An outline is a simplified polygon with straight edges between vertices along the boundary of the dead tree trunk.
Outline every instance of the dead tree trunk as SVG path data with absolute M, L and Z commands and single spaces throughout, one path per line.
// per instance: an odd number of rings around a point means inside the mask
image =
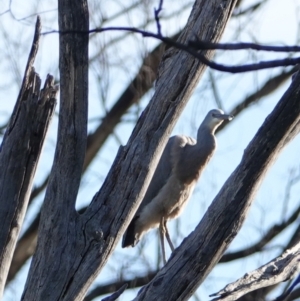
M 75 204 L 83 162 L 86 137 L 87 72 L 88 22 L 87 1 L 59 0 L 60 52 L 61 99 L 59 130 L 55 159 L 42 211 L 37 249 L 33 259 L 22 300 L 82 300 L 90 284 L 104 266 L 133 215 L 143 196 L 151 178 L 154 169 L 169 135 L 205 68 L 197 59 L 184 52 L 170 48 L 164 57 L 159 69 L 159 75 L 154 96 L 147 108 L 140 118 L 127 145 L 121 148 L 101 190 L 96 194 L 90 206 L 82 216 L 75 211 Z M 236 1 L 210 0 L 199 0 L 195 3 L 186 27 L 179 38 L 180 42 L 187 42 L 197 35 L 200 40 L 218 42 L 230 17 Z M 214 51 L 206 51 L 202 53 L 210 58 Z
M 38 18 L 35 34 L 22 85 L 14 110 L 6 131 L 0 150 L 0 218 L 1 222 L 0 241 L 0 298 L 1 298 L 16 243 L 27 207 L 28 202 L 31 191 L 34 176 L 50 121 L 53 115 L 56 102 L 56 95 L 57 91 L 53 85 L 53 78 L 48 76 L 43 90 L 41 92 L 41 81 L 38 75 L 32 66 L 37 52 L 41 26 Z

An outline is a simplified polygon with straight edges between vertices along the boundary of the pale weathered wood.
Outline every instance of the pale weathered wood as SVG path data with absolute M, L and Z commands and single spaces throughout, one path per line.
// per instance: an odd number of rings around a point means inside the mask
M 246 274 L 241 278 L 234 282 L 229 284 L 223 289 L 216 293 L 211 295 L 211 297 L 217 296 L 212 300 L 233 301 L 250 292 L 261 288 L 271 286 L 290 279 L 298 275 L 300 270 L 300 242 L 292 248 L 285 251 L 283 254 L 257 269 Z
M 12 116 L 6 130 L 0 150 L 0 218 L 1 222 L 0 241 L 0 299 L 2 295 L 13 253 L 27 207 L 28 202 L 36 169 L 39 159 L 46 134 L 56 103 L 56 94 L 57 90 L 53 84 L 53 78 L 49 76 L 42 92 L 40 91 L 41 81 L 39 77 L 32 66 L 37 52 L 41 26 L 38 17 L 33 43 L 26 68 L 25 73 L 19 95 Z
M 61 55 L 60 65 L 61 79 L 70 74 L 61 85 L 66 92 L 60 101 L 67 101 L 68 106 L 61 106 L 60 115 L 60 126 L 54 166 L 51 175 L 42 212 L 37 249 L 33 259 L 22 300 L 82 300 L 90 284 L 104 266 L 133 215 L 142 198 L 169 135 L 205 68 L 199 61 L 187 53 L 171 48 L 166 52 L 159 69 L 159 75 L 154 96 L 147 108 L 140 118 L 127 145 L 121 148 L 102 188 L 94 198 L 90 206 L 83 215 L 76 214 L 74 207 L 78 186 L 79 171 L 82 167 L 81 145 L 77 140 L 84 141 L 84 130 L 87 124 L 79 124 L 80 119 L 84 123 L 83 113 L 77 107 L 84 98 L 79 89 L 77 96 L 75 87 L 84 87 L 86 78 L 80 72 L 85 70 L 81 64 L 87 61 L 85 35 L 78 32 L 87 30 L 85 25 L 87 5 L 85 1 L 59 0 L 60 30 L 67 30 L 68 34 L 61 34 L 60 43 L 69 36 L 68 48 L 60 47 Z M 229 19 L 236 1 L 210 0 L 196 0 L 187 25 L 179 39 L 182 42 L 187 42 L 197 35 L 199 39 L 216 42 L 220 39 L 226 24 Z M 205 51 L 208 57 L 212 57 L 213 51 Z M 72 60 L 75 51 L 77 53 L 76 64 Z M 68 25 L 64 24 L 61 20 L 68 20 Z M 73 157 L 75 153 L 78 157 L 76 162 Z M 62 143 L 70 146 L 62 147 Z M 77 32 L 72 34 L 72 29 Z
M 135 300 L 187 300 L 193 293 L 205 278 L 218 261 L 227 247 L 240 229 L 257 190 L 264 176 L 284 146 L 300 132 L 300 75 L 298 74 L 271 114 L 267 118 L 245 151 L 241 162 L 225 183 L 197 227 L 182 243 L 175 251 L 168 262 L 152 281 L 142 289 Z

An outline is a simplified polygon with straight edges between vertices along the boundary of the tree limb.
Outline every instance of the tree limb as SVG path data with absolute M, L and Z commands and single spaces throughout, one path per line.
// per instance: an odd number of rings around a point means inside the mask
M 152 86 L 157 74 L 158 66 L 162 56 L 165 46 L 161 44 L 145 57 L 140 68 L 135 77 L 129 84 L 111 109 L 102 120 L 102 121 L 93 133 L 90 133 L 87 138 L 87 147 L 83 169 L 83 173 L 86 170 L 109 136 L 117 125 L 121 120 L 121 118 L 131 106 L 138 102 L 149 90 Z M 12 260 L 10 269 L 6 283 L 10 282 L 29 257 L 33 255 L 36 245 L 36 239 L 40 215 L 39 213 L 34 220 L 19 240 Z M 40 186 L 35 187 L 32 191 L 29 202 L 35 198 L 47 185 L 49 177 L 48 175 Z M 173 37 L 177 37 L 180 35 L 178 34 Z
M 44 141 L 51 119 L 53 115 L 56 102 L 57 87 L 55 87 L 53 77 L 48 75 L 44 88 L 41 92 L 41 81 L 37 73 L 34 72 L 33 64 L 37 53 L 40 35 L 41 26 L 39 17 L 38 17 L 33 41 L 25 71 L 22 84 L 14 110 L 5 133 L 2 144 L 0 148 L 0 168 L 1 172 L 0 179 L 0 219 L 2 223 L 2 227 L 0 233 L 0 299 L 2 295 L 12 257 L 27 207 L 34 176 Z
M 225 183 L 197 227 L 174 252 L 168 262 L 152 281 L 141 290 L 135 300 L 165 300 L 166 294 L 164 294 L 169 283 L 172 283 L 172 289 L 168 291 L 168 300 L 187 300 L 219 260 L 222 254 L 232 240 L 236 235 L 241 227 L 258 188 L 265 174 L 285 145 L 299 133 L 300 127 L 300 77 L 299 72 L 288 89 L 272 112 L 267 118 L 245 151 L 241 162 Z
M 295 67 L 287 71 L 283 71 L 279 74 L 271 78 L 264 83 L 262 87 L 253 93 L 251 94 L 233 108 L 230 112 L 231 115 L 236 116 L 244 110 L 254 103 L 258 101 L 262 98 L 270 94 L 280 87 L 285 81 L 291 77 L 291 75 L 295 73 L 298 69 L 299 68 Z M 225 122 L 221 124 L 217 130 L 217 132 L 222 130 L 222 129 L 229 123 Z M 232 122 L 236 122 L 234 118 Z
M 168 45 L 188 53 L 198 59 L 202 63 L 211 68 L 219 71 L 233 73 L 233 74 L 260 70 L 277 67 L 294 66 L 300 63 L 300 57 L 293 58 L 289 57 L 282 59 L 262 61 L 257 63 L 240 65 L 239 66 L 231 65 L 226 65 L 214 62 L 192 46 L 196 43 L 194 40 L 190 39 L 186 44 L 177 42 L 172 39 L 165 37 L 161 35 L 146 31 L 133 27 L 106 27 L 104 28 L 98 28 L 87 31 L 61 31 L 53 30 L 42 34 L 44 35 L 58 33 L 65 35 L 78 34 L 84 35 L 93 33 L 109 31 L 122 31 L 140 34 L 145 38 L 149 37 L 157 39 L 162 41 Z M 225 47 L 229 50 L 252 49 L 258 50 L 282 52 L 285 51 L 289 52 L 300 51 L 300 46 L 269 46 L 250 43 L 226 44 L 226 46 L 222 46 L 222 44 L 212 43 L 197 38 L 197 44 L 201 43 L 201 50 L 214 49 L 220 48 L 221 49 Z
M 243 10 L 238 10 L 234 11 L 233 16 L 234 17 L 239 17 L 255 11 L 263 5 L 261 4 L 265 4 L 267 1 L 265 0 L 261 0 L 263 1 L 258 2 Z
M 143 63 L 136 76 L 124 91 L 110 111 L 106 115 L 96 130 L 88 136 L 87 150 L 83 170 L 87 168 L 115 127 L 120 122 L 122 115 L 148 91 L 152 85 L 158 68 L 158 64 L 163 52 L 163 45 L 159 45 L 144 59 Z M 8 275 L 7 282 L 11 281 L 29 257 L 31 257 L 35 249 L 39 215 L 34 220 L 17 243 L 15 253 L 11 264 L 11 268 Z M 244 100 L 231 110 L 230 114 L 236 117 L 251 105 L 259 100 L 263 97 L 272 93 L 298 69 L 293 68 L 287 71 L 284 71 L 266 81 L 264 85 L 258 90 L 244 99 Z M 30 199 L 45 186 L 47 178 L 42 185 L 35 188 L 32 193 Z M 229 124 L 224 122 L 217 130 L 217 133 Z M 235 122 L 236 118 L 231 122 Z
M 296 220 L 298 216 L 300 211 L 300 207 L 298 207 L 291 215 L 286 221 L 278 225 L 275 225 L 269 229 L 265 235 L 261 238 L 259 242 L 248 248 L 243 250 L 226 254 L 222 257 L 219 263 L 224 263 L 233 260 L 239 259 L 250 255 L 261 250 L 270 240 Z M 130 280 L 123 280 L 110 283 L 106 285 L 100 285 L 93 289 L 86 297 L 83 301 L 90 301 L 102 295 L 112 293 L 120 287 L 126 283 L 128 283 L 128 289 L 140 287 L 147 284 L 151 280 L 152 280 L 158 271 L 156 271 L 146 275 L 145 277 L 137 277 Z M 249 299 L 253 300 L 257 300 L 259 299 L 253 296 Z M 268 291 L 269 290 L 264 290 L 264 296 Z M 261 291 L 260 295 L 261 297 L 263 293 Z
M 300 52 L 300 47 L 296 45 L 292 46 L 275 46 L 265 45 L 254 43 L 249 43 L 251 42 L 245 43 L 246 42 L 234 43 L 213 43 L 206 41 L 201 41 L 196 38 L 194 41 L 189 41 L 189 45 L 198 50 L 205 50 L 209 49 L 220 50 L 252 50 L 261 51 L 282 52 Z
M 91 301 L 99 296 L 107 294 L 112 293 L 118 289 L 119 288 L 126 284 L 128 285 L 128 289 L 140 287 L 147 284 L 148 282 L 152 280 L 157 273 L 157 271 L 153 271 L 155 272 L 149 272 L 146 276 L 140 277 L 136 277 L 132 279 L 128 280 L 122 280 L 104 285 L 100 285 L 90 291 L 84 299 L 84 301 Z
M 205 68 L 199 61 L 182 51 L 170 48 L 165 55 L 159 69 L 159 78 L 156 84 L 156 91 L 148 106 L 140 118 L 126 146 L 121 147 L 113 165 L 101 189 L 95 196 L 87 210 L 81 216 L 73 212 L 74 186 L 71 191 L 68 181 L 74 182 L 71 174 L 66 174 L 65 169 L 73 168 L 61 162 L 62 166 L 56 166 L 53 170 L 57 177 L 56 185 L 48 186 L 43 208 L 37 249 L 33 258 L 23 297 L 23 301 L 36 299 L 51 300 L 82 300 L 89 285 L 106 263 L 142 199 L 167 139 Z M 180 38 L 180 42 L 187 42 L 196 31 L 203 39 L 215 42 L 219 40 L 229 19 L 235 4 L 234 0 L 227 1 L 219 0 L 208 1 L 204 0 L 197 0 L 194 6 L 186 27 Z M 64 16 L 63 20 L 81 20 L 76 11 L 83 1 L 60 0 L 60 4 L 68 4 L 68 14 L 72 8 L 72 14 Z M 69 130 L 71 122 L 63 132 L 69 140 L 75 132 Z M 61 147 L 58 142 L 56 158 L 63 160 L 65 153 L 58 151 Z M 73 28 L 60 28 L 60 30 L 78 30 L 80 24 L 72 23 Z M 213 52 L 207 50 L 206 55 L 211 58 Z M 62 37 L 71 39 L 72 35 L 63 34 Z M 68 112 L 64 111 L 60 115 L 69 117 Z M 85 35 L 74 35 L 79 39 Z M 80 9 L 87 8 L 85 3 Z M 81 166 L 79 161 L 75 167 Z M 72 115 L 77 122 L 76 115 Z
M 88 136 L 87 149 L 84 165 L 85 170 L 99 150 L 118 123 L 120 122 L 121 118 L 130 107 L 141 99 L 152 86 L 157 74 L 159 62 L 160 62 L 165 46 L 161 44 L 145 57 L 141 66 L 137 74 L 127 87 L 111 109 L 102 120 L 101 124 L 96 129 L 93 133 Z M 176 38 L 180 35 L 178 34 L 173 37 Z
M 291 215 L 286 221 L 281 223 L 282 224 L 277 224 L 271 227 L 261 239 L 256 243 L 250 247 L 242 250 L 240 251 L 228 253 L 223 255 L 219 262 L 223 263 L 234 260 L 244 257 L 248 256 L 262 250 L 264 246 L 280 233 L 295 221 L 297 220 L 300 213 L 300 205 Z
M 76 227 L 78 214 L 75 209 L 75 204 L 79 187 L 86 148 L 87 126 L 88 80 L 88 35 L 71 34 L 73 35 L 60 35 L 59 44 L 59 62 L 61 91 L 60 96 L 60 113 L 57 143 L 53 165 L 41 214 L 41 222 L 39 228 L 38 243 L 35 255 L 32 261 L 23 295 L 21 300 L 56 300 L 65 298 L 69 287 L 67 274 L 72 278 L 70 274 L 77 270 L 78 261 L 81 254 L 74 246 L 78 243 L 85 243 L 78 238 L 78 229 L 82 234 L 82 225 Z M 89 17 L 87 1 L 58 0 L 59 27 L 62 31 L 71 29 L 80 30 L 89 30 Z M 75 297 L 67 300 L 75 300 Z M 63 259 L 64 255 L 68 257 Z
M 278 257 L 266 264 L 250 273 L 245 274 L 243 278 L 241 278 L 235 282 L 229 284 L 222 290 L 216 293 L 210 296 L 219 296 L 213 300 L 231 301 L 236 300 L 243 295 L 251 291 L 256 290 L 260 288 L 270 286 L 292 278 L 297 274 L 300 267 L 300 242 L 297 245 L 283 253 L 282 255 Z
M 117 300 L 122 293 L 126 290 L 127 286 L 127 284 L 125 284 L 114 293 L 110 296 L 102 299 L 102 301 L 113 301 Z

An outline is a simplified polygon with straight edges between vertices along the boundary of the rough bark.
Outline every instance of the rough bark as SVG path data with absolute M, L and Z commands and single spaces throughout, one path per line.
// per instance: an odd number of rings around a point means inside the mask
M 87 150 L 84 164 L 84 168 L 87 168 L 101 147 L 107 139 L 121 119 L 121 118 L 132 105 L 138 102 L 153 85 L 158 70 L 158 66 L 162 56 L 165 47 L 163 44 L 159 44 L 144 60 L 135 78 L 131 82 L 116 102 L 103 119 L 101 123 L 93 133 L 88 136 Z M 176 34 L 174 38 L 179 37 Z
M 158 271 L 153 271 L 155 272 L 149 272 L 146 276 L 136 277 L 132 279 L 128 280 L 121 280 L 104 285 L 100 285 L 96 287 L 88 293 L 88 294 L 84 299 L 84 301 L 91 301 L 99 296 L 115 292 L 116 291 L 125 285 L 127 285 L 127 289 L 136 288 L 142 286 L 146 284 L 151 280 L 153 279 L 157 272 Z
M 0 217 L 1 222 L 0 241 L 0 299 L 2 295 L 13 253 L 27 207 L 30 194 L 35 173 L 48 127 L 55 108 L 57 91 L 53 85 L 53 78 L 48 76 L 43 90 L 41 92 L 41 81 L 38 75 L 34 70 L 33 65 L 38 48 L 41 27 L 39 18 L 38 18 L 33 42 L 19 95 L 13 113 L 6 130 L 0 150 Z
M 173 253 L 169 261 L 150 283 L 142 289 L 135 300 L 187 300 L 201 283 L 219 260 L 223 253 L 240 229 L 257 190 L 265 174 L 285 145 L 296 136 L 300 129 L 300 76 L 298 72 L 288 90 L 283 96 L 273 111 L 267 118 L 245 151 L 241 162 L 225 183 L 197 227 Z M 172 288 L 168 289 L 170 283 L 172 283 Z
M 145 59 L 136 77 L 129 85 L 122 94 L 116 103 L 93 134 L 88 135 L 87 151 L 83 171 L 87 168 L 92 160 L 104 143 L 120 120 L 121 117 L 131 105 L 139 100 L 138 95 L 134 93 L 134 91 L 142 97 L 147 91 L 140 88 L 149 89 L 152 84 L 149 80 L 153 78 L 151 74 L 156 74 L 158 62 L 161 57 L 160 51 L 161 52 L 164 45 L 158 45 Z M 32 256 L 36 247 L 38 226 L 40 215 L 37 216 L 18 242 L 15 251 L 7 279 L 7 282 L 11 281 L 26 261 L 28 259 Z M 261 88 L 241 101 L 237 106 L 233 108 L 230 114 L 237 116 L 250 106 L 257 102 L 274 91 L 279 87 L 295 72 L 295 68 L 290 69 L 292 70 L 284 71 L 267 80 Z M 31 195 L 30 200 L 32 199 L 42 191 L 46 186 L 47 180 L 38 187 L 34 189 Z M 223 123 L 220 128 L 217 129 L 217 133 L 229 124 L 227 123 Z M 146 68 L 151 70 L 148 76 L 143 73 Z M 155 65 L 147 66 L 145 63 L 150 61 Z M 138 83 L 142 79 L 148 83 Z M 106 124 L 113 124 L 113 126 L 106 127 Z M 114 115 L 113 111 L 116 111 L 117 116 Z M 234 120 L 230 122 L 236 122 L 236 118 Z
M 268 263 L 257 269 L 251 272 L 246 274 L 241 278 L 234 282 L 229 284 L 222 290 L 210 296 L 218 296 L 211 301 L 223 300 L 221 301 L 232 301 L 236 300 L 247 293 L 261 288 L 271 286 L 290 279 L 298 275 L 300 256 L 300 242 L 296 245 L 282 254 L 282 255 L 274 259 Z
M 22 300 L 82 300 L 88 287 L 104 266 L 133 215 L 144 194 L 156 165 L 169 135 L 205 68 L 198 60 L 184 52 L 172 49 L 167 50 L 159 69 L 160 76 L 157 82 L 156 91 L 149 105 L 140 118 L 127 145 L 121 148 L 101 190 L 97 193 L 88 209 L 81 215 L 77 214 L 74 207 L 78 185 L 77 180 L 81 173 L 83 157 L 74 140 L 79 139 L 83 133 L 77 121 L 82 117 L 82 110 L 76 110 L 80 97 L 74 93 L 68 96 L 68 102 L 62 93 L 61 101 L 68 103 L 67 107 L 61 106 L 60 121 L 65 118 L 65 127 L 60 127 L 54 166 L 51 174 L 42 212 L 37 249 L 33 259 Z M 186 42 L 196 35 L 202 40 L 218 42 L 235 5 L 235 1 L 213 0 L 215 1 L 197 0 L 194 6 L 187 25 L 179 39 L 182 42 Z M 69 40 L 68 49 L 72 52 L 76 47 L 77 55 L 85 45 L 82 40 L 79 48 L 75 43 L 86 36 L 77 32 L 87 28 L 82 25 L 85 18 L 86 2 L 79 1 L 59 0 L 60 30 L 77 30 Z M 61 81 L 62 89 L 73 92 L 73 88 L 82 85 L 83 78 L 76 73 L 79 65 L 74 65 L 72 55 L 64 56 L 64 61 L 60 60 L 61 79 L 66 71 L 62 67 L 62 63 L 67 65 L 71 75 L 69 80 Z M 72 34 L 61 34 L 60 43 Z M 69 20 L 69 27 L 63 27 L 61 20 Z M 206 57 L 212 57 L 213 51 L 204 51 Z M 61 47 L 61 57 L 67 53 L 65 49 Z M 68 149 L 62 149 L 62 143 L 66 145 L 71 144 Z M 88 56 L 81 52 L 81 58 Z M 62 9 L 68 6 L 68 11 Z M 77 152 L 77 156 L 71 155 Z
M 159 44 L 152 52 L 146 56 L 136 76 L 127 87 L 111 109 L 106 115 L 95 131 L 88 135 L 86 154 L 83 169 L 85 171 L 107 139 L 120 121 L 122 117 L 131 106 L 139 101 L 152 86 L 156 76 L 159 62 L 162 56 L 163 50 L 165 48 L 163 44 Z M 12 280 L 23 265 L 33 254 L 36 247 L 38 226 L 40 217 L 39 213 L 30 226 L 18 242 L 15 251 L 7 279 L 7 283 Z M 31 195 L 30 200 L 34 199 L 39 193 L 45 189 L 49 178 L 48 178 L 38 187 L 34 189 Z
M 83 255 L 79 250 L 83 250 L 84 238 L 81 234 L 83 225 L 78 224 L 78 214 L 75 209 L 75 204 L 80 182 L 86 147 L 87 127 L 88 67 L 88 39 L 89 18 L 87 1 L 60 0 L 58 4 L 59 16 L 59 28 L 61 32 L 69 32 L 60 34 L 59 62 L 61 91 L 60 96 L 60 108 L 57 143 L 53 165 L 41 214 L 42 223 L 40 225 L 36 255 L 33 259 L 23 294 L 22 300 L 76 300 L 80 295 L 72 297 L 68 295 L 71 282 Z M 74 30 L 78 32 L 71 34 L 70 30 Z M 82 30 L 86 33 L 78 33 Z
M 275 237 L 294 222 L 296 221 L 300 210 L 299 206 L 290 216 L 287 220 L 279 224 L 272 226 L 258 242 L 248 248 L 235 252 L 224 254 L 218 263 L 222 263 L 243 258 L 248 256 L 256 252 L 263 250 L 264 246 L 268 243 Z M 90 291 L 83 301 L 90 301 L 102 295 L 112 293 L 116 291 L 124 285 L 128 284 L 127 289 L 136 288 L 146 285 L 148 282 L 154 278 L 158 271 L 153 271 L 143 277 L 135 277 L 131 279 L 118 280 L 114 282 L 107 284 L 97 286 Z M 272 290 L 276 287 L 276 285 L 269 287 L 263 287 L 263 288 L 246 294 L 238 299 L 240 301 L 254 300 L 259 301 L 265 300 L 266 295 Z M 286 249 L 291 248 L 295 244 L 288 243 Z M 295 234 L 299 234 L 299 229 L 295 230 Z M 290 241 L 294 241 L 293 237 Z
M 15 276 L 28 259 L 32 256 L 36 248 L 38 227 L 40 218 L 40 212 L 35 218 L 29 227 L 22 236 L 17 243 L 13 256 L 8 274 L 7 279 L 7 283 L 9 283 Z

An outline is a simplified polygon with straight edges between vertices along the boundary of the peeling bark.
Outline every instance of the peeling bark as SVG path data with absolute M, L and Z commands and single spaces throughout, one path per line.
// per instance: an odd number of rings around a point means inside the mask
M 1 172 L 0 177 L 0 219 L 2 224 L 0 234 L 0 298 L 1 298 L 12 258 L 13 253 L 24 217 L 26 211 L 36 169 L 42 149 L 45 138 L 55 107 L 57 90 L 54 86 L 54 81 L 52 76 L 49 75 L 41 92 L 41 80 L 32 66 L 37 52 L 41 26 L 39 18 L 37 19 L 36 30 L 21 89 L 15 106 L 14 111 L 7 128 L 0 150 L 0 168 Z
M 89 286 L 106 263 L 142 199 L 160 155 L 173 127 L 205 69 L 204 65 L 187 53 L 170 48 L 165 54 L 159 69 L 159 77 L 156 87 L 156 91 L 150 103 L 140 118 L 127 145 L 121 148 L 101 190 L 97 193 L 88 209 L 80 216 L 74 208 L 83 162 L 81 143 L 84 139 L 84 115 L 78 107 L 86 100 L 80 89 L 76 95 L 75 87 L 84 86 L 87 74 L 87 69 L 86 37 L 78 31 L 86 31 L 87 4 L 84 0 L 75 2 L 70 0 L 59 0 L 60 31 L 66 31 L 70 34 L 61 34 L 61 43 L 67 42 L 68 47 L 60 46 L 60 65 L 62 94 L 61 101 L 66 103 L 61 106 L 58 142 L 53 169 L 50 178 L 42 211 L 37 249 L 32 261 L 22 300 L 82 300 Z M 230 17 L 236 1 L 213 0 L 215 1 L 197 0 L 193 8 L 188 23 L 178 40 L 183 43 L 193 38 L 195 34 L 202 40 L 218 42 Z M 76 60 L 78 64 L 74 63 L 73 52 L 76 48 L 77 53 Z M 203 52 L 207 57 L 211 57 L 214 51 Z M 77 32 L 71 35 L 72 29 Z
M 236 300 L 247 293 L 265 287 L 271 286 L 290 279 L 298 275 L 300 266 L 300 242 L 292 248 L 286 251 L 280 256 L 274 259 L 268 263 L 257 269 L 251 272 L 246 274 L 241 278 L 234 282 L 229 284 L 223 289 L 216 293 L 210 296 L 217 296 L 212 301 L 222 300 L 223 301 L 232 301 Z
M 130 91 L 133 91 L 135 83 L 138 83 L 138 79 L 142 79 L 141 71 L 146 67 L 143 63 L 137 76 L 127 88 L 99 126 L 94 133 L 88 135 L 87 151 L 84 166 L 84 170 L 89 166 L 89 164 L 97 153 L 111 132 L 117 124 L 122 114 L 124 114 L 129 106 L 138 100 L 137 95 L 133 93 L 131 95 Z M 32 256 L 36 247 L 38 226 L 40 215 L 38 215 L 20 239 L 17 244 L 14 256 L 13 257 L 10 270 L 8 275 L 7 282 L 11 281 L 26 261 L 26 260 Z M 254 103 L 257 103 L 263 97 L 273 92 L 289 78 L 295 71 L 294 67 L 293 69 L 287 71 L 283 71 L 279 74 L 266 81 L 262 87 L 247 97 L 230 112 L 231 115 L 237 116 Z M 152 73 L 156 73 L 158 68 L 156 60 L 160 59 L 161 57 L 158 52 L 162 45 L 160 45 L 150 54 L 146 61 L 150 60 L 155 62 L 155 66 L 151 65 Z M 37 194 L 45 188 L 47 182 L 43 182 L 42 185 L 35 189 L 34 189 L 30 199 L 34 198 L 33 193 Z M 224 122 L 217 130 L 217 133 L 229 124 Z M 106 123 L 112 124 L 114 126 L 106 127 Z M 141 84 L 141 87 L 147 87 L 147 84 Z M 139 93 L 146 93 L 146 91 L 139 90 Z M 147 77 L 146 81 L 149 83 L 150 77 Z M 114 114 L 116 110 L 118 112 L 116 117 Z M 235 122 L 236 118 L 235 119 L 230 122 Z M 224 256 L 228 258 L 226 254 Z M 111 291 L 106 292 L 110 293 Z

